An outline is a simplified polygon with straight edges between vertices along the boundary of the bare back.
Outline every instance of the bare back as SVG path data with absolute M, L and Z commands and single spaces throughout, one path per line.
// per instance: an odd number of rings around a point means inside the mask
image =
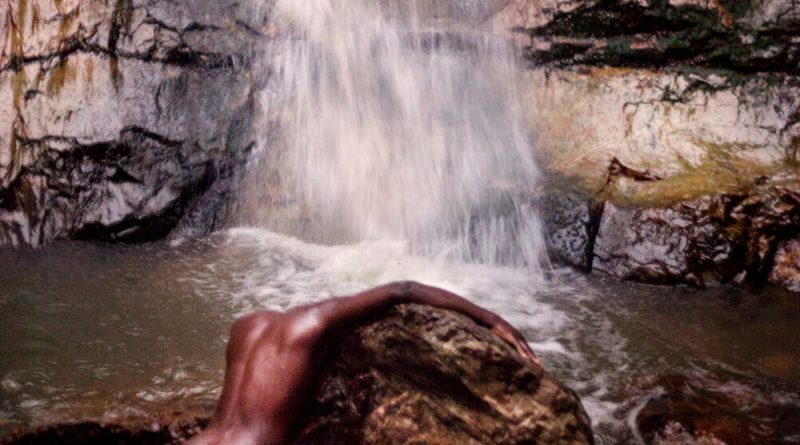
M 490 328 L 530 360 L 536 360 L 521 335 L 499 317 L 449 292 L 415 283 L 403 282 L 380 287 L 349 297 L 340 297 L 296 308 L 286 313 L 258 312 L 239 319 L 233 324 L 226 353 L 226 368 L 224 385 L 217 410 L 208 429 L 188 442 L 192 445 L 283 445 L 290 439 L 292 427 L 314 386 L 314 358 L 321 341 L 332 332 L 350 328 L 353 323 L 386 310 L 395 304 L 408 303 L 420 303 L 461 312 Z

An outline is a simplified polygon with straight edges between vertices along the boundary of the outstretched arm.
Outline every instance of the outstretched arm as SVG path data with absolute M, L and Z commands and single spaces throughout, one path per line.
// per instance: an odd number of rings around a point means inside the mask
M 524 357 L 536 363 L 538 361 L 522 335 L 506 321 L 496 314 L 480 307 L 449 291 L 413 282 L 398 282 L 379 287 L 348 297 L 339 297 L 320 303 L 318 307 L 324 325 L 333 328 L 352 323 L 384 312 L 397 304 L 421 304 L 454 311 L 461 313 L 490 329 L 497 335 L 514 347 Z

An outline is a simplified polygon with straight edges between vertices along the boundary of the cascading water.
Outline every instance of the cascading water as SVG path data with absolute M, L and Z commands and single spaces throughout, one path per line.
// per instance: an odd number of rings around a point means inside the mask
M 238 211 L 238 223 L 265 227 L 315 243 L 336 244 L 380 240 L 404 240 L 415 253 L 479 263 L 525 266 L 538 271 L 546 261 L 538 218 L 530 200 L 538 175 L 530 141 L 520 119 L 515 88 L 515 60 L 506 42 L 487 31 L 483 23 L 488 2 L 336 0 L 277 0 L 271 18 L 278 34 L 264 58 L 271 79 L 263 92 L 263 127 L 268 135 L 254 155 Z

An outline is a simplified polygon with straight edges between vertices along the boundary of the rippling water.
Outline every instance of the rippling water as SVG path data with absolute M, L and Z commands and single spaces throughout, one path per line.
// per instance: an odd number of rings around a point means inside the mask
M 756 395 L 759 400 L 773 399 L 796 404 L 800 384 L 800 332 L 795 325 L 800 299 L 775 289 L 753 292 L 728 288 L 699 292 L 668 288 L 611 283 L 565 271 L 555 271 L 543 280 L 524 269 L 475 265 L 454 265 L 446 260 L 412 255 L 404 243 L 374 242 L 342 246 L 319 246 L 260 229 L 236 229 L 218 234 L 208 240 L 129 246 L 104 246 L 85 243 L 62 243 L 34 251 L 2 251 L 0 264 L 0 431 L 16 424 L 30 425 L 69 420 L 136 418 L 159 412 L 212 410 L 221 385 L 227 326 L 236 315 L 263 308 L 282 309 L 337 294 L 347 294 L 393 280 L 412 279 L 452 290 L 498 312 L 522 330 L 547 367 L 579 393 L 593 421 L 600 443 L 635 442 L 636 432 L 630 428 L 635 411 L 653 392 L 640 384 L 651 376 L 676 373 L 704 376 Z

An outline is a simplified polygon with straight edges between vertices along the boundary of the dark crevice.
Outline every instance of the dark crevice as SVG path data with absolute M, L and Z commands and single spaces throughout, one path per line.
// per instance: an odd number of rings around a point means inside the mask
M 706 9 L 691 5 L 673 6 L 654 5 L 644 6 L 634 3 L 622 3 L 615 0 L 601 0 L 585 4 L 572 11 L 558 13 L 545 25 L 533 28 L 517 28 L 516 31 L 529 35 L 534 43 L 524 50 L 527 59 L 536 65 L 563 68 L 577 65 L 626 67 L 646 69 L 689 68 L 718 69 L 744 73 L 800 73 L 800 44 L 797 40 L 800 28 L 771 24 L 766 29 L 750 29 L 736 21 L 741 13 L 734 7 L 731 12 L 721 6 L 716 9 Z
M 101 46 L 83 41 L 74 41 L 57 51 L 16 58 L 12 58 L 9 62 L 0 69 L 0 73 L 7 71 L 18 71 L 24 65 L 35 63 L 41 63 L 60 58 L 65 58 L 77 53 L 97 54 L 103 57 L 136 60 L 149 63 L 158 63 L 168 65 L 209 69 L 230 69 L 246 67 L 244 59 L 233 55 L 195 51 L 186 46 L 173 48 L 166 52 L 165 56 L 159 56 L 151 52 L 143 53 L 120 51 L 112 52 L 108 49 Z

